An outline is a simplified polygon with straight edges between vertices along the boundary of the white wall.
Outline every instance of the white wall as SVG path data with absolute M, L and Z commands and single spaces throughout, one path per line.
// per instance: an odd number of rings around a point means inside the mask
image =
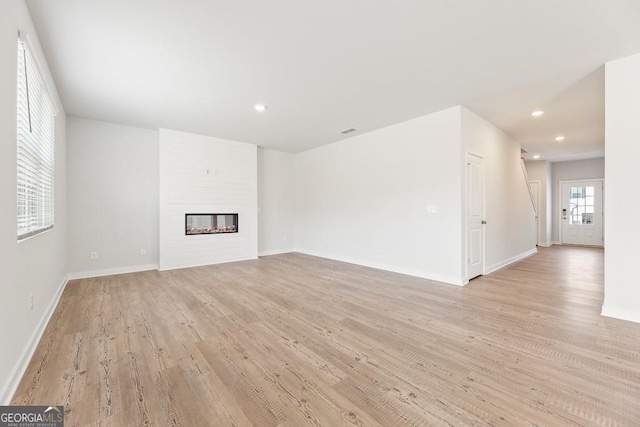
M 138 128 L 73 117 L 68 117 L 68 158 L 69 196 L 68 209 L 69 231 L 69 269 L 72 277 L 84 277 L 157 268 L 158 260 L 158 186 L 158 131 Z M 98 260 L 92 260 L 89 254 L 94 251 L 98 253 Z
M 0 201 L 2 205 L 0 212 L 0 306 L 0 404 L 8 404 L 63 288 L 66 283 L 67 261 L 66 127 L 65 112 L 59 100 L 26 5 L 22 0 L 3 2 L 0 17 L 0 142 Z M 16 110 L 17 35 L 19 29 L 28 33 L 48 85 L 58 107 L 55 132 L 55 224 L 52 230 L 18 243 L 16 225 Z M 31 294 L 34 301 L 33 309 L 29 308 Z
M 540 223 L 540 246 L 549 246 L 552 241 L 552 194 L 551 163 L 544 160 L 530 161 L 525 162 L 529 181 L 540 181 L 539 204 L 538 214 Z
M 292 252 L 295 247 L 295 211 L 294 195 L 295 189 L 295 163 L 294 154 L 258 148 L 258 227 L 259 233 L 258 246 L 259 254 L 264 255 L 288 252 Z
M 555 243 L 560 243 L 560 223 L 561 225 L 560 198 L 561 190 L 559 189 L 560 181 L 571 180 L 594 179 L 605 178 L 605 162 L 604 158 L 598 158 L 596 159 L 581 160 L 552 163 L 552 189 L 553 193 L 552 202 L 552 241 Z M 605 189 L 605 200 L 607 196 Z
M 462 285 L 461 246 L 461 211 L 462 189 L 460 129 L 460 107 L 452 108 L 295 155 L 296 171 L 295 175 L 296 251 L 409 274 L 455 284 Z M 437 213 L 427 214 L 427 205 L 437 205 Z
M 159 266 L 161 270 L 257 258 L 258 247 L 257 212 L 257 149 L 255 145 L 164 129 L 160 129 L 160 166 L 159 170 L 160 184 L 160 204 Z M 238 233 L 198 235 L 185 235 L 185 213 L 239 213 Z
M 462 143 L 465 149 L 484 158 L 486 211 L 485 242 L 485 264 L 487 273 L 495 270 L 536 251 L 536 235 L 535 214 L 529 193 L 527 182 L 521 166 L 521 147 L 518 142 L 500 129 L 464 107 L 462 113 Z
M 640 207 L 635 197 L 629 197 L 635 193 L 638 180 L 638 171 L 637 160 L 640 156 L 640 54 L 606 63 L 606 104 L 605 163 L 606 169 L 605 192 L 605 218 L 606 240 L 605 263 L 605 297 L 603 307 L 603 315 L 640 322 L 640 285 L 637 279 L 635 264 L 638 260 L 638 242 L 640 238 L 640 223 L 630 218 Z

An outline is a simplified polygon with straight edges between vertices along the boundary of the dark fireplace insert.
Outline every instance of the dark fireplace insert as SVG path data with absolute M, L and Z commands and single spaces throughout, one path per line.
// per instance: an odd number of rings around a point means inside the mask
M 238 213 L 211 213 L 201 214 L 187 213 L 185 216 L 185 234 L 188 235 L 211 234 L 215 234 L 238 233 Z

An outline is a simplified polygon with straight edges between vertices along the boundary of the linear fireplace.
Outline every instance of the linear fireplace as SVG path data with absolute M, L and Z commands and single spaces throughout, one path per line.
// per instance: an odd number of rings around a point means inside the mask
M 185 235 L 213 234 L 236 233 L 238 232 L 238 213 L 215 213 L 199 214 L 187 213 L 185 216 Z

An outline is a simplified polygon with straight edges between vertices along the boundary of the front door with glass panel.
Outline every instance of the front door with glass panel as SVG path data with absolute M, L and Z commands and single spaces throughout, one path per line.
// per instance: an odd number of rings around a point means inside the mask
M 562 235 L 562 243 L 567 244 L 603 246 L 603 185 L 602 181 L 572 181 L 562 183 L 562 203 L 561 207 Z

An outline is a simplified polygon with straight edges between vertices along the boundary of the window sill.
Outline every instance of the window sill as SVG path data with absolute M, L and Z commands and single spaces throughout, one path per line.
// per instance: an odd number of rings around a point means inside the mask
M 54 225 L 50 226 L 50 227 L 36 231 L 33 232 L 34 234 L 27 235 L 26 237 L 21 237 L 23 238 L 18 237 L 17 242 L 18 244 L 32 239 L 36 237 L 40 236 L 53 230 L 54 229 Z

